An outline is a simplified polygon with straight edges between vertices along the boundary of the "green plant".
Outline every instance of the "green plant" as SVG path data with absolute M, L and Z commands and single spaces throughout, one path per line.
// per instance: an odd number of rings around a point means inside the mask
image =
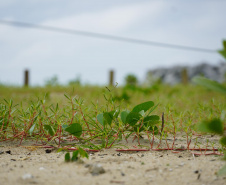
M 197 125 L 197 129 L 202 132 L 208 133 L 212 133 L 217 134 L 221 136 L 220 143 L 221 144 L 224 151 L 224 158 L 222 159 L 226 160 L 226 135 L 224 131 L 224 124 L 221 118 L 214 118 L 211 120 L 206 120 L 201 123 Z M 206 87 L 213 90 L 226 94 L 226 87 L 225 87 L 217 82 L 213 81 L 203 77 L 197 77 L 193 79 L 193 83 L 194 81 L 195 83 Z M 218 51 L 226 60 L 226 40 L 224 40 L 223 43 L 223 49 L 219 51 Z M 219 170 L 218 174 L 221 175 L 225 175 L 226 173 L 226 165 L 221 169 Z
M 138 82 L 138 80 L 136 76 L 132 74 L 130 74 L 125 77 L 125 81 L 127 86 L 136 86 Z
M 72 162 L 81 160 L 81 158 L 87 158 L 87 160 L 89 156 L 88 155 L 86 151 L 81 148 L 79 148 L 75 151 L 74 152 L 73 150 L 72 157 L 68 151 L 65 155 L 65 162 Z
M 53 77 L 47 80 L 46 79 L 45 86 L 55 86 L 59 85 L 59 82 L 57 76 L 53 76 Z
M 70 80 L 68 84 L 72 86 L 73 85 L 81 85 L 81 81 L 80 77 L 76 77 L 75 79 L 71 80 Z

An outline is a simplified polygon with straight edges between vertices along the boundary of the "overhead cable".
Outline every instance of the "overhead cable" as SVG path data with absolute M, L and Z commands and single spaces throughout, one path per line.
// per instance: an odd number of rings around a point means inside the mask
M 50 31 L 54 32 L 58 32 L 68 34 L 79 35 L 83 36 L 96 38 L 110 40 L 125 42 L 127 42 L 135 44 L 149 45 L 153 46 L 169 48 L 176 49 L 188 50 L 192 51 L 201 52 L 216 52 L 216 50 L 209 49 L 196 47 L 186 46 L 182 45 L 172 44 L 157 42 L 146 40 L 132 38 L 126 37 L 117 36 L 99 33 L 85 31 L 70 29 L 61 28 L 57 27 L 29 23 L 13 21 L 5 20 L 0 20 L 0 24 L 8 25 L 12 26 L 21 27 L 32 28 L 42 30 Z

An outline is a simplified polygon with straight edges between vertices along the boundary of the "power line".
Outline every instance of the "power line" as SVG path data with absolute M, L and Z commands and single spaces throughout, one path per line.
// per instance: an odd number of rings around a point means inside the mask
M 145 40 L 130 38 L 117 36 L 105 34 L 90 32 L 78 30 L 70 29 L 66 29 L 57 27 L 47 26 L 36 24 L 27 23 L 23 22 L 11 21 L 4 20 L 0 20 L 0 24 L 8 25 L 18 27 L 34 28 L 35 29 L 50 31 L 54 32 L 58 32 L 68 34 L 78 35 L 96 38 L 110 40 L 125 42 L 127 42 L 135 44 L 149 45 L 153 46 L 169 48 L 187 50 L 201 52 L 216 52 L 216 50 L 208 49 L 204 48 L 200 48 L 187 46 L 182 45 L 170 44 Z

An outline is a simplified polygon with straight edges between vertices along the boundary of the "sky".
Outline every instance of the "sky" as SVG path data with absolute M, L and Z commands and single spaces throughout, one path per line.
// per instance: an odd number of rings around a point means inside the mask
M 39 85 L 44 85 L 46 81 L 56 75 L 61 84 L 66 84 L 70 81 L 79 77 L 84 84 L 103 85 L 107 85 L 109 80 L 109 70 L 115 70 L 115 77 L 114 81 L 120 85 L 124 85 L 124 79 L 127 74 L 135 74 L 142 83 L 148 71 L 160 67 L 171 67 L 177 65 L 184 65 L 191 66 L 205 62 L 211 64 L 217 64 L 224 59 L 216 52 L 202 52 L 167 48 L 117 41 L 82 36 L 41 30 L 32 28 L 15 27 L 0 23 L 0 83 L 14 85 L 23 85 L 25 69 L 28 69 L 30 74 L 30 85 L 34 86 Z M 225 14 L 226 0 L 192 0 L 188 1 L 182 0 L 116 0 L 112 1 L 100 0 L 19 0 L 0 0 L 0 20 L 5 20 L 23 22 L 47 26 L 91 32 L 156 42 L 217 50 L 222 48 L 222 40 L 226 38 L 226 27 Z

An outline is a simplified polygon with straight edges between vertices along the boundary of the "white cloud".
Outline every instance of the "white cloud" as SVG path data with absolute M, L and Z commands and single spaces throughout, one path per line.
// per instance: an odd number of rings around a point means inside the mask
M 140 76 L 144 76 L 144 74 L 148 69 L 152 69 L 159 66 L 167 66 L 185 63 L 193 64 L 206 59 L 209 61 L 216 62 L 218 56 L 206 53 L 196 53 L 179 50 L 174 50 L 148 46 L 136 45 L 129 43 L 117 42 L 63 34 L 32 29 L 18 28 L 0 25 L 0 50 L 1 60 L 0 79 L 6 81 L 15 81 L 21 78 L 22 71 L 26 68 L 31 69 L 33 84 L 42 83 L 43 80 L 57 74 L 61 80 L 65 82 L 81 73 L 82 80 L 102 84 L 107 81 L 107 71 L 112 68 L 116 70 L 117 79 L 122 80 L 127 73 L 132 72 Z M 145 3 L 129 4 L 127 6 L 104 8 L 94 11 L 81 10 L 79 14 L 75 12 L 69 16 L 65 16 L 60 19 L 54 16 L 50 19 L 43 21 L 40 19 L 40 24 L 56 26 L 56 27 L 74 29 L 135 38 L 139 38 L 145 40 L 183 45 L 188 45 L 196 47 L 213 48 L 221 48 L 220 38 L 225 35 L 224 31 L 225 25 L 222 9 L 224 8 L 216 4 L 212 9 L 204 3 L 180 3 L 184 6 L 179 6 L 180 1 L 176 1 L 177 13 L 171 10 L 172 5 L 171 1 L 149 1 Z M 63 16 L 68 14 L 62 11 Z M 17 17 L 12 15 L 8 15 L 8 17 Z M 46 10 L 49 9 L 47 5 Z
M 116 7 L 99 12 L 87 12 L 77 15 L 73 15 L 59 19 L 55 20 L 49 20 L 44 22 L 44 24 L 49 25 L 65 28 L 77 29 L 89 31 L 96 31 L 104 33 L 113 32 L 119 32 L 126 29 L 132 25 L 135 24 L 146 17 L 151 17 L 154 19 L 157 15 L 163 11 L 165 7 L 163 2 L 159 2 L 153 1 L 153 2 L 134 4 L 121 7 Z

